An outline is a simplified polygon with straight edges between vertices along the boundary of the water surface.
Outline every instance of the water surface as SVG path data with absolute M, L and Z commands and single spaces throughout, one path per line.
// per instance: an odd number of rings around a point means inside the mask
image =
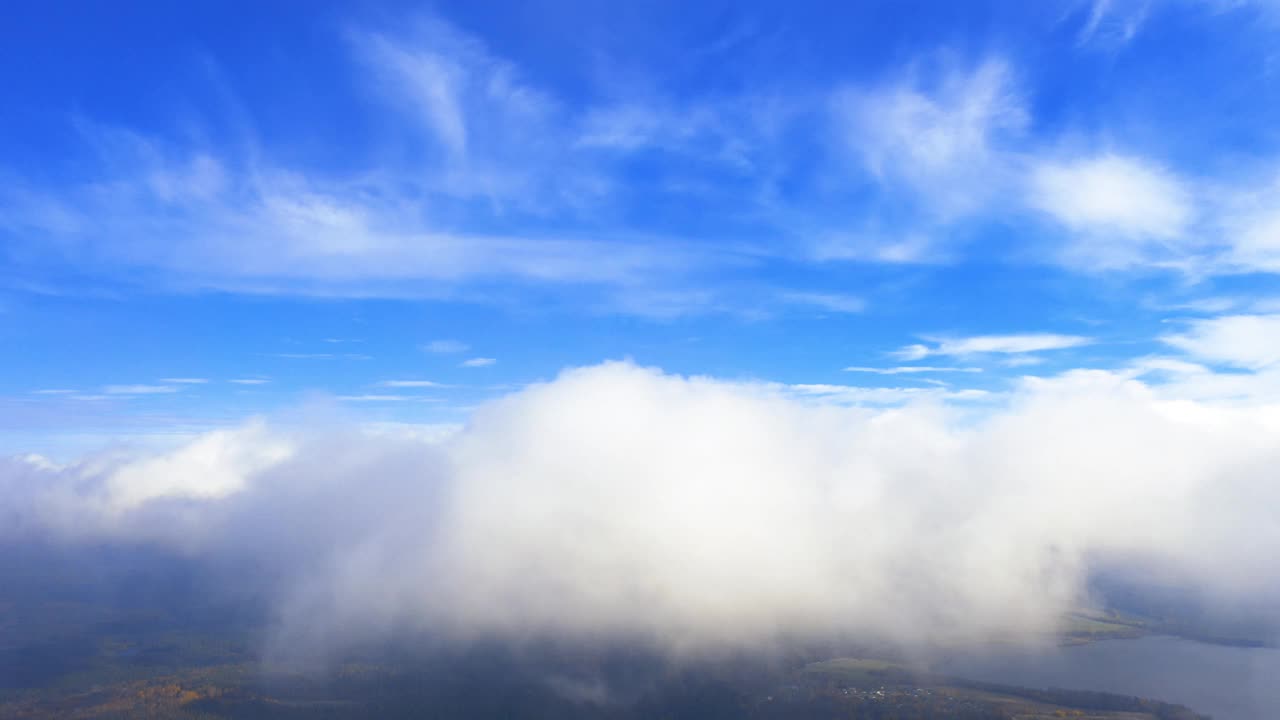
M 934 665 L 936 671 L 977 680 L 1027 686 L 1098 690 L 1180 703 L 1219 720 L 1259 720 L 1280 717 L 1280 650 L 1212 645 L 1178 638 L 1158 636 L 1127 640 L 1113 640 L 1034 653 L 1024 651 L 959 654 L 945 658 Z

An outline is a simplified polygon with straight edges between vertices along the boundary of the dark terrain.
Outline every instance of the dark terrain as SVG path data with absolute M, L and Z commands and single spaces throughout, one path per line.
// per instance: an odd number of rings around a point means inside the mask
M 422 717 L 515 718 L 975 718 L 1145 718 L 1189 720 L 1200 716 L 1183 707 L 1124 695 L 1015 687 L 918 672 L 892 661 L 892 650 L 834 643 L 765 657 L 724 655 L 672 663 L 645 649 L 627 646 L 588 647 L 528 641 L 518 645 L 481 641 L 448 644 L 424 635 L 403 636 L 298 665 L 265 661 L 272 616 L 244 578 L 133 548 L 100 548 L 90 552 L 25 547 L 3 555 L 5 585 L 0 589 L 0 718 L 184 718 L 188 719 Z M 1139 621 L 1115 614 L 1079 618 L 1068 641 L 1142 632 Z

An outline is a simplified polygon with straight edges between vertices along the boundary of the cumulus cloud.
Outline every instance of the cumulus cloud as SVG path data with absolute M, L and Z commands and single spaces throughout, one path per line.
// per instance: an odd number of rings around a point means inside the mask
M 160 498 L 172 499 L 215 500 L 240 491 L 253 475 L 286 459 L 290 453 L 289 445 L 268 436 L 262 422 L 252 422 L 238 430 L 209 432 L 170 454 L 127 463 L 107 475 L 99 496 L 91 499 L 112 516 Z
M 1259 370 L 1280 364 L 1280 314 L 1262 315 L 1231 315 L 1191 321 L 1187 332 L 1165 336 L 1164 342 L 1183 350 L 1202 360 L 1255 370 Z
M 1031 172 L 1030 203 L 1063 224 L 1074 233 L 1068 247 L 1069 261 L 1105 268 L 1124 268 L 1138 263 L 1181 258 L 1188 250 L 1181 245 L 1195 212 L 1190 192 L 1177 177 L 1160 167 L 1134 157 L 1111 154 L 1069 161 L 1042 163 Z
M 1174 237 L 1184 230 L 1190 216 L 1190 197 L 1180 182 L 1165 171 L 1134 158 L 1115 155 L 1103 156 L 1059 164 L 1047 164 L 1037 168 L 1033 176 L 1034 200 L 1041 208 L 1074 228 L 1112 230 L 1123 234 L 1148 235 L 1158 237 Z
M 1277 410 L 1174 399 L 1124 374 L 1082 371 L 1027 384 L 977 421 L 938 398 L 882 410 L 820 401 L 830 388 L 749 384 L 674 376 L 620 362 L 570 371 L 479 408 L 464 428 L 428 437 L 324 428 L 273 427 L 261 422 L 209 434 L 169 453 L 142 458 L 92 457 L 63 467 L 19 457 L 2 466 L 4 533 L 160 543 L 192 554 L 271 563 L 283 583 L 273 591 L 288 642 L 329 641 L 411 626 L 459 636 L 614 638 L 648 640 L 675 652 L 847 633 L 908 643 L 1035 635 L 1053 629 L 1059 612 L 1086 602 L 1086 580 L 1093 563 L 1134 560 L 1227 594 L 1264 592 L 1273 585 L 1280 535 L 1271 513 L 1280 496 L 1270 472 L 1279 462 Z

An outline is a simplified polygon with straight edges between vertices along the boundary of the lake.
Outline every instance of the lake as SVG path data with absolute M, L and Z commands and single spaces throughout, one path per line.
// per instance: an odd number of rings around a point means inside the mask
M 1277 649 L 1218 646 L 1171 637 L 1157 636 L 1128 640 L 1114 640 L 1060 648 L 1039 653 L 1003 651 L 952 655 L 934 664 L 935 671 L 976 680 L 1026 686 L 1097 690 L 1146 697 L 1182 704 L 1220 720 L 1255 720 L 1280 717 L 1280 653 Z

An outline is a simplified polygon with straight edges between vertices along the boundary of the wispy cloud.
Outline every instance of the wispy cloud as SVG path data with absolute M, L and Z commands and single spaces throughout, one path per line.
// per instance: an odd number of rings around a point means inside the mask
M 339 395 L 335 398 L 345 402 L 370 403 L 397 402 L 423 402 L 430 403 L 441 402 L 438 398 L 415 395 L 385 394 L 371 393 L 367 394 Z
M 475 357 L 464 361 L 458 366 L 466 368 L 476 368 L 492 366 L 498 362 L 495 358 L 481 357 Z
M 52 389 L 39 389 L 31 391 L 33 394 L 42 395 L 65 395 L 74 394 L 76 391 L 72 389 L 54 388 Z
M 1167 344 L 1180 349 L 1201 360 L 1254 370 L 1259 370 L 1280 364 L 1280 314 L 1263 315 L 1232 315 L 1191 321 L 1185 333 L 1167 335 L 1161 339 Z
M 422 188 L 420 169 L 379 168 L 348 179 L 330 179 L 295 168 L 273 166 L 263 157 L 240 158 L 215 149 L 184 147 L 128 131 L 85 124 L 93 147 L 116 147 L 106 173 L 42 192 L 0 193 L 0 208 L 6 217 L 3 229 L 38 253 L 52 237 L 81 253 L 93 253 L 103 260 L 100 270 L 116 274 L 144 267 L 164 279 L 166 286 L 211 287 L 240 292 L 334 296 L 453 297 L 468 283 L 497 280 L 518 284 L 588 283 L 598 285 L 634 285 L 637 278 L 659 275 L 673 279 L 690 267 L 722 265 L 736 254 L 730 249 L 699 246 L 676 239 L 650 238 L 641 244 L 575 230 L 572 223 L 557 224 L 558 230 L 528 233 L 524 226 L 473 208 L 471 196 L 520 198 L 546 183 L 522 182 L 512 189 L 497 187 L 511 174 L 504 164 L 482 173 L 469 161 L 472 189 L 464 198 L 453 195 L 464 183 L 454 170 L 438 173 L 444 180 L 440 188 Z M 424 222 L 424 208 L 454 206 L 472 220 L 444 228 Z M 544 163 L 547 170 L 560 166 L 553 153 Z M 572 208 L 562 205 L 553 214 L 570 216 Z M 496 227 L 504 231 L 469 231 L 467 227 Z M 141 226 L 160 228 L 159 232 L 136 232 Z
M 179 377 L 175 378 L 162 378 L 159 382 L 169 384 L 205 384 L 210 381 L 206 378 L 184 377 Z
M 404 379 L 400 380 L 388 380 L 377 383 L 377 386 L 391 388 L 437 388 L 448 387 L 445 385 L 434 381 L 414 379 Z
M 810 306 L 830 312 L 854 314 L 863 312 L 866 308 L 865 300 L 857 296 L 835 293 L 797 292 L 783 292 L 780 297 L 785 302 L 796 305 Z
M 1077 35 L 1077 40 L 1080 45 L 1097 44 L 1106 47 L 1124 46 L 1136 37 L 1152 9 L 1152 0 L 1089 0 L 1083 23 Z
M 334 359 L 357 360 L 371 360 L 372 356 L 367 354 L 355 353 L 272 353 L 273 357 L 289 359 Z
M 171 385 L 129 384 L 116 384 L 104 386 L 102 392 L 108 395 L 143 395 L 166 394 L 178 392 L 179 388 Z
M 869 373 L 873 374 L 890 375 L 927 373 L 981 373 L 983 368 L 970 367 L 909 366 L 885 367 L 850 366 L 842 369 L 846 372 Z
M 1029 333 L 1002 335 L 984 335 L 956 338 L 928 338 L 933 345 L 917 344 L 909 345 L 891 353 L 893 357 L 908 361 L 913 361 L 932 356 L 964 356 L 988 354 L 1022 354 L 1078 347 L 1093 342 L 1091 338 L 1082 336 L 1047 333 Z
M 1006 172 L 1002 145 L 1022 132 L 1030 117 L 1016 87 L 1010 65 L 1002 59 L 990 59 L 969 68 L 946 62 L 940 71 L 930 75 L 915 67 L 910 74 L 877 90 L 853 88 L 836 95 L 835 105 L 847 146 L 881 182 L 904 186 L 928 200 L 922 207 L 947 215 L 973 211 L 985 202 L 990 193 L 997 191 Z
M 559 92 L 479 38 L 428 15 L 383 28 L 350 28 L 344 33 L 354 76 L 370 95 L 353 98 L 353 112 L 385 122 L 395 139 L 344 158 L 350 172 L 318 171 L 292 153 L 271 153 L 78 121 L 88 156 L 76 174 L 46 186 L 31 179 L 0 190 L 0 231 L 26 254 L 54 265 L 66 258 L 94 257 L 94 279 L 142 277 L 164 290 L 210 288 L 242 293 L 358 297 L 412 297 L 519 305 L 523 298 L 563 292 L 555 307 L 668 319 L 690 314 L 751 313 L 757 306 L 730 291 L 740 279 L 777 288 L 776 268 L 824 263 L 937 264 L 964 261 L 974 242 L 965 222 L 1002 222 L 1033 210 L 1064 228 L 1065 253 L 1031 250 L 1018 258 L 1088 269 L 1136 270 L 1150 263 L 1207 273 L 1280 271 L 1275 242 L 1279 202 L 1230 213 L 1209 207 L 1202 184 L 1172 163 L 1119 150 L 1069 127 L 1046 129 L 1032 116 L 1035 68 L 1019 68 L 1016 56 L 967 56 L 917 47 L 902 62 L 850 80 L 833 77 L 797 92 L 748 91 L 695 98 L 663 98 L 658 90 L 604 93 L 610 100 L 586 102 Z M 1082 15 L 1084 39 L 1140 23 L 1139 4 L 1098 0 Z M 861 311 L 861 294 L 797 292 L 779 300 L 846 314 Z M 700 217 L 696 238 L 683 236 L 659 215 L 637 209 L 670 206 Z M 650 171 L 634 172 L 640 154 Z
M 770 386 L 785 394 L 803 398 L 810 398 L 824 402 L 840 404 L 880 406 L 885 405 L 898 405 L 923 399 L 972 400 L 984 399 L 990 395 L 988 391 L 977 389 L 950 389 L 942 387 L 871 387 L 852 385 L 826 384 L 789 384 Z
M 268 384 L 271 380 L 263 378 L 236 378 L 228 380 L 229 383 L 240 385 L 259 385 Z
M 426 352 L 440 354 L 450 354 L 466 352 L 470 347 L 468 344 L 458 340 L 450 339 L 439 339 L 423 344 L 422 349 Z
M 900 233 L 852 232 L 845 231 L 826 233 L 812 243 L 809 252 L 811 258 L 818 262 L 837 261 L 851 261 L 890 264 L 936 264 L 950 259 L 950 252 L 941 246 L 929 232 L 915 229 Z

